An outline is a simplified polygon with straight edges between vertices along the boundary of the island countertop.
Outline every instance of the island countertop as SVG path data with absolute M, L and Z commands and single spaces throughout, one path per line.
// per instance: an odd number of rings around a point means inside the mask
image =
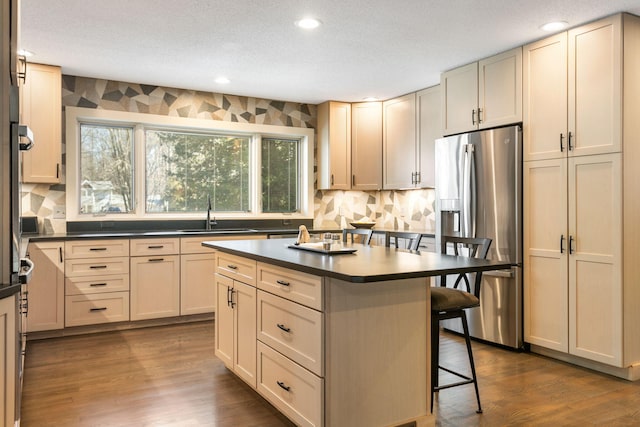
M 434 276 L 448 274 L 505 269 L 510 268 L 511 263 L 500 261 L 493 261 L 446 255 L 428 252 L 413 252 L 377 246 L 356 245 L 347 246 L 358 250 L 351 254 L 324 254 L 289 248 L 296 239 L 276 239 L 267 240 L 204 241 L 202 245 L 227 253 L 316 275 L 331 277 L 354 283 L 364 283 Z

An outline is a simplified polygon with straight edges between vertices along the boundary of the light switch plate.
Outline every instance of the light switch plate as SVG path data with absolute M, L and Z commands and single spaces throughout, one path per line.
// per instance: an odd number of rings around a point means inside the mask
M 66 216 L 66 209 L 64 205 L 55 205 L 53 209 L 53 218 L 56 219 L 64 219 Z

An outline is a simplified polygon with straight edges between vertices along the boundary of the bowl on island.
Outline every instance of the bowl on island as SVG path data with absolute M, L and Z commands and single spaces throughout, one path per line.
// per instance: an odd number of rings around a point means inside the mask
M 376 222 L 368 221 L 353 221 L 355 222 L 349 222 L 351 223 L 349 224 L 355 228 L 372 229 L 376 224 Z

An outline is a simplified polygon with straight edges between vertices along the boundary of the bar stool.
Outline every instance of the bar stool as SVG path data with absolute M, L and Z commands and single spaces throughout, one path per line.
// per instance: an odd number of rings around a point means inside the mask
M 408 244 L 407 244 L 405 249 L 413 250 L 414 251 L 418 250 L 422 234 L 413 232 L 393 231 L 387 231 L 385 234 L 385 247 L 391 247 L 392 240 L 396 249 L 400 248 L 399 241 L 398 239 L 405 239 L 409 240 Z
M 363 244 L 369 245 L 371 240 L 372 234 L 373 233 L 372 229 L 343 229 L 343 242 L 346 243 L 348 242 L 348 236 L 351 235 L 351 242 L 355 244 L 355 236 L 359 235 L 363 236 Z
M 447 287 L 445 275 L 440 276 L 440 287 L 431 287 L 431 412 L 433 412 L 433 401 L 434 393 L 444 389 L 469 384 L 474 384 L 478 407 L 477 413 L 482 413 L 478 386 L 465 309 L 480 306 L 479 296 L 482 277 L 482 273 L 478 271 L 475 275 L 474 287 L 472 292 L 467 274 L 460 274 L 456 279 L 452 287 Z M 461 318 L 471 371 L 471 377 L 439 365 L 439 322 L 444 319 Z M 492 241 L 488 238 L 466 238 L 446 236 L 441 237 L 441 253 L 485 259 Z M 460 378 L 463 380 L 445 385 L 439 385 L 439 369 L 441 369 Z M 466 291 L 457 288 L 463 281 L 466 286 Z

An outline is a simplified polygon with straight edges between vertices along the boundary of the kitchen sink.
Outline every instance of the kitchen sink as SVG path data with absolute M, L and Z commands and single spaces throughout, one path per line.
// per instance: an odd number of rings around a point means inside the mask
M 231 228 L 217 229 L 215 228 L 210 230 L 200 229 L 189 229 L 177 230 L 178 233 L 193 234 L 197 233 L 208 234 L 235 234 L 250 233 L 257 232 L 258 230 L 246 228 Z

